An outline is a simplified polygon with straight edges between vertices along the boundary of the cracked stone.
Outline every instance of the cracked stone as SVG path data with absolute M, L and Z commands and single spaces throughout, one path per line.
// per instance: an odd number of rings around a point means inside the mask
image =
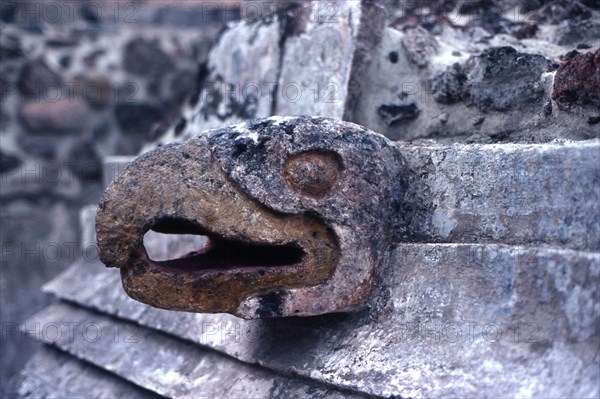
M 275 115 L 320 115 L 347 120 L 352 120 L 357 103 L 364 90 L 364 76 L 372 59 L 372 50 L 380 41 L 385 25 L 385 12 L 373 1 L 341 1 L 330 4 L 335 6 L 336 12 L 334 17 L 324 15 L 316 21 L 309 12 L 300 13 L 304 19 L 297 17 L 293 20 L 293 32 L 285 40 L 280 78 L 277 93 Z M 307 3 L 306 7 L 314 10 L 323 9 L 323 2 L 315 1 Z

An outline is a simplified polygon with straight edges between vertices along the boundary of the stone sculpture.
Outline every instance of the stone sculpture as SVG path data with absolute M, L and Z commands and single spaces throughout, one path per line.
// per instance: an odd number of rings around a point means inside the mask
M 131 297 L 161 308 L 200 312 L 226 312 L 246 318 L 282 316 L 304 316 L 359 309 L 370 297 L 380 259 L 392 243 L 400 224 L 398 211 L 403 193 L 402 178 L 403 158 L 394 143 L 357 125 L 328 118 L 296 117 L 270 117 L 211 131 L 185 142 L 163 146 L 141 156 L 126 169 L 107 190 L 98 207 L 97 230 L 101 259 L 108 267 L 120 267 L 124 288 Z M 151 229 L 163 233 L 208 235 L 209 243 L 205 249 L 174 260 L 159 261 L 151 260 L 143 244 L 144 234 Z

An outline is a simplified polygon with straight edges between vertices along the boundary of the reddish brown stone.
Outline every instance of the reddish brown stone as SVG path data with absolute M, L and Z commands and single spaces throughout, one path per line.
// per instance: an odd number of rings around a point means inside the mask
M 78 133 L 84 130 L 87 124 L 89 114 L 87 109 L 79 100 L 65 98 L 57 101 L 37 101 L 33 100 L 25 103 L 20 110 L 20 116 L 23 123 L 28 130 L 37 133 Z
M 555 76 L 552 97 L 555 100 L 560 103 L 568 103 L 584 105 L 589 104 L 600 106 L 600 48 L 593 53 L 589 52 L 584 54 L 578 54 L 559 68 Z

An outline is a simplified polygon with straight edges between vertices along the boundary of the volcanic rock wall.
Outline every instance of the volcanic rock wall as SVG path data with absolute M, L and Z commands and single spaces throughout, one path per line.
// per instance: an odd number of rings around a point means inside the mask
M 240 16 L 226 6 L 209 12 L 206 7 L 162 7 L 154 3 L 116 3 L 118 8 L 98 8 L 92 3 L 61 12 L 58 19 L 46 3 L 2 3 L 2 33 L 0 37 L 2 113 L 0 155 L 2 179 L 2 292 L 3 342 L 3 377 L 18 368 L 29 344 L 17 333 L 10 337 L 18 322 L 46 301 L 36 294 L 39 286 L 78 256 L 76 218 L 81 204 L 95 203 L 100 189 L 100 158 L 113 154 L 135 154 L 145 141 L 147 149 L 196 134 L 207 128 L 276 113 L 325 114 L 358 122 L 395 140 L 436 143 L 545 142 L 599 137 L 600 12 L 595 1 L 449 1 L 405 2 L 392 0 L 380 3 L 387 8 L 387 16 L 372 10 L 353 12 L 346 18 L 334 18 L 344 3 L 327 3 L 318 14 L 304 13 L 306 5 L 278 12 L 276 16 L 254 22 L 248 19 L 222 34 L 208 58 L 209 45 L 225 21 Z M 256 97 L 253 85 L 265 83 L 268 90 Z
M 216 8 L 199 3 L 164 6 L 157 2 L 93 2 L 9 1 L 0 4 L 0 179 L 0 227 L 2 251 L 1 296 L 2 332 L 1 381 L 20 369 L 30 351 L 32 342 L 15 335 L 16 327 L 27 315 L 42 307 L 48 301 L 39 291 L 41 285 L 80 256 L 78 212 L 82 205 L 97 202 L 101 190 L 101 159 L 108 154 L 134 155 L 151 135 L 178 118 L 180 104 L 194 88 L 198 66 L 204 63 L 213 39 L 228 20 L 238 16 L 240 11 L 225 5 Z

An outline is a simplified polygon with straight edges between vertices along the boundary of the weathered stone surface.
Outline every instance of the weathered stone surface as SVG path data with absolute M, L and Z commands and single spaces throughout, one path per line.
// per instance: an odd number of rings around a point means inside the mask
M 152 392 L 136 386 L 110 373 L 62 352 L 47 346 L 42 346 L 31 358 L 15 378 L 11 380 L 6 390 L 7 397 L 15 399 L 40 398 L 56 399 L 75 398 L 89 398 L 108 399 L 123 398 L 158 399 L 162 397 Z
M 420 67 L 425 67 L 429 64 L 429 59 L 437 53 L 439 46 L 434 37 L 426 30 L 422 26 L 418 26 L 412 29 L 408 29 L 402 39 L 402 44 L 407 54 L 409 60 L 416 65 Z
M 590 40 L 594 40 L 600 37 L 600 23 L 595 19 L 590 19 L 586 20 L 570 20 L 561 22 L 555 34 L 555 42 L 560 45 L 573 46 L 579 43 L 584 43 Z
M 271 115 L 281 54 L 280 42 L 285 23 L 280 15 L 258 23 L 253 23 L 246 21 L 239 22 L 232 28 L 224 32 L 216 45 L 212 48 L 207 65 L 208 75 L 200 84 L 201 90 L 198 104 L 188 115 L 189 127 L 184 130 L 183 136 L 214 127 L 219 127 L 257 117 L 265 117 Z
M 358 123 L 391 139 L 408 141 L 420 138 L 430 138 L 443 143 L 455 142 L 476 143 L 510 142 L 539 143 L 559 138 L 578 140 L 600 137 L 600 132 L 586 122 L 592 112 L 581 109 L 565 111 L 558 107 L 547 107 L 553 103 L 551 97 L 554 72 L 560 55 L 568 51 L 558 52 L 559 48 L 538 37 L 533 43 L 512 39 L 505 35 L 497 35 L 491 40 L 486 39 L 488 33 L 483 30 L 469 29 L 462 31 L 446 25 L 440 25 L 432 31 L 439 46 L 438 52 L 430 57 L 426 67 L 414 65 L 402 43 L 406 33 L 390 28 L 385 29 L 381 41 L 371 52 L 372 61 L 363 77 L 363 91 L 349 120 Z M 419 113 L 411 118 L 396 119 L 392 124 L 388 113 L 379 112 L 382 106 L 406 106 L 412 103 Z
M 343 393 L 319 384 L 277 374 L 258 366 L 250 366 L 187 342 L 147 329 L 103 315 L 98 315 L 72 305 L 58 304 L 49 307 L 23 323 L 23 328 L 32 332 L 34 338 L 53 345 L 70 354 L 111 372 L 128 381 L 164 396 L 174 398 L 204 397 L 285 398 L 316 396 L 331 398 L 358 398 L 362 396 L 349 393 Z M 52 334 L 35 333 L 35 326 L 55 326 Z M 216 326 L 207 324 L 207 330 Z M 126 384 L 124 380 L 115 389 Z
M 306 316 L 356 308 L 364 303 L 371 291 L 373 270 L 379 262 L 378 256 L 389 245 L 390 229 L 398 229 L 395 211 L 399 206 L 402 160 L 393 143 L 356 125 L 323 118 L 280 118 L 275 117 L 210 132 L 182 144 L 164 146 L 137 159 L 108 188 L 99 205 L 97 228 L 101 260 L 108 266 L 121 268 L 125 288 L 132 297 L 162 308 L 191 311 L 228 312 L 247 318 L 278 316 Z M 149 258 L 141 237 L 150 229 L 162 233 L 207 235 L 210 241 L 209 247 L 189 256 L 162 262 Z
M 430 84 L 434 99 L 440 103 L 449 104 L 455 103 L 462 100 L 465 95 L 465 84 L 468 79 L 460 64 L 455 63 L 445 71 L 434 76 L 429 83 Z
M 195 93 L 191 94 L 189 107 L 183 109 L 183 124 L 178 122 L 157 139 L 153 139 L 152 145 L 146 146 L 144 150 L 154 148 L 157 143 L 164 144 L 192 137 L 198 132 L 210 128 L 219 127 L 257 117 L 265 117 L 271 115 L 277 80 L 281 55 L 280 43 L 285 24 L 282 13 L 260 22 L 239 21 L 224 31 L 210 52 L 207 63 L 201 67 L 195 82 Z
M 482 110 L 493 109 L 499 111 L 505 111 L 514 109 L 528 103 L 540 102 L 544 94 L 544 88 L 540 81 L 541 75 L 549 70 L 551 64 L 544 56 L 520 53 L 511 47 L 500 47 L 487 50 L 474 60 L 475 65 L 470 73 L 469 85 L 469 100 L 476 106 Z
M 399 150 L 407 161 L 407 190 L 400 213 L 406 216 L 406 239 L 430 242 L 500 242 L 514 244 L 541 245 L 545 244 L 575 249 L 600 251 L 600 194 L 598 187 L 600 180 L 600 140 L 559 144 L 521 145 L 516 144 L 431 146 L 398 143 Z
M 155 146 L 189 138 L 204 130 L 256 118 L 274 115 L 315 115 L 349 119 L 362 92 L 363 79 L 371 59 L 371 54 L 383 31 L 385 18 L 384 11 L 371 0 L 333 1 L 329 2 L 312 1 L 289 5 L 277 5 L 278 10 L 275 15 L 259 15 L 259 20 L 239 22 L 225 31 L 211 51 L 206 68 L 202 69 L 197 80 L 198 90 L 191 98 L 190 108 L 184 111 L 183 124 L 178 123 L 143 150 L 149 150 Z M 274 7 L 268 1 L 265 6 Z
M 89 114 L 87 108 L 80 101 L 72 99 L 65 98 L 54 101 L 38 101 L 34 100 L 24 103 L 20 111 L 20 117 L 25 127 L 33 133 L 60 134 L 76 134 L 82 132 L 87 125 Z
M 96 263 L 80 262 L 44 288 L 61 297 L 216 349 L 246 362 L 259 364 L 274 370 L 295 374 L 373 395 L 412 397 L 420 396 L 435 397 L 484 395 L 489 397 L 516 396 L 523 392 L 542 397 L 593 397 L 598 396 L 596 347 L 600 344 L 598 333 L 598 290 L 600 274 L 600 256 L 596 253 L 552 249 L 470 244 L 401 244 L 386 257 L 385 273 L 370 311 L 353 314 L 326 315 L 315 318 L 294 318 L 244 321 L 231 316 L 171 312 L 153 308 L 130 299 L 118 286 L 119 274 Z M 81 290 L 78 284 L 83 278 L 91 289 Z M 232 338 L 231 331 L 245 332 L 239 340 Z
M 560 103 L 591 104 L 600 107 L 600 48 L 593 53 L 590 52 L 582 54 L 578 54 L 561 66 L 558 70 L 555 77 L 552 98 Z
M 314 1 L 306 3 L 296 14 L 290 34 L 285 40 L 274 115 L 316 115 L 348 120 L 363 89 L 363 77 L 371 60 L 372 48 L 377 45 L 383 31 L 386 16 L 375 2 L 350 0 L 325 2 Z

